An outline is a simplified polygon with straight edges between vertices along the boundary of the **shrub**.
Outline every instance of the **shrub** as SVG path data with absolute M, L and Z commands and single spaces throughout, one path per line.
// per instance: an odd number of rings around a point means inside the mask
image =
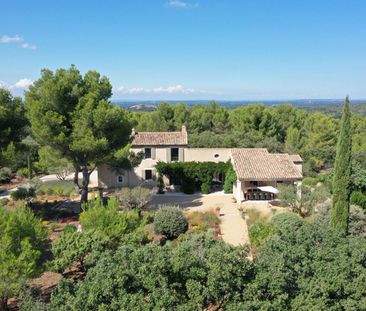
M 77 230 L 76 226 L 71 224 L 68 224 L 64 227 L 63 232 L 65 234 L 72 233 L 77 231 Z
M 0 199 L 0 207 L 4 207 L 5 206 L 9 203 L 9 199 L 5 198 L 1 198 L 3 199 Z
M 158 186 L 158 192 L 156 193 L 160 194 L 164 194 L 164 182 L 163 177 L 160 173 L 158 176 L 157 182 Z
M 281 232 L 286 232 L 296 230 L 300 227 L 303 223 L 302 219 L 296 214 L 294 213 L 287 212 L 285 213 L 281 213 L 276 215 L 272 218 L 272 222 L 277 229 Z
M 232 193 L 233 191 L 233 184 L 236 180 L 236 174 L 232 166 L 230 166 L 226 173 L 224 184 L 224 193 Z
M 201 188 L 201 193 L 204 194 L 209 194 L 211 190 L 211 183 L 209 182 L 204 182 L 206 183 L 202 183 Z
M 23 167 L 23 168 L 18 169 L 16 173 L 17 176 L 27 177 L 29 176 L 28 172 L 28 168 L 27 167 Z
M 358 206 L 365 210 L 366 210 L 366 194 L 363 193 L 358 191 L 355 191 L 351 193 L 350 203 Z
M 270 223 L 268 223 L 264 221 L 260 221 L 251 226 L 249 230 L 249 235 L 251 243 L 254 246 L 259 246 L 263 244 L 268 238 L 272 236 L 275 231 L 274 229 L 274 225 Z
M 139 187 L 129 188 L 122 188 L 121 191 L 117 193 L 117 197 L 119 202 L 122 206 L 124 208 L 129 210 L 136 209 L 140 209 L 142 208 L 150 201 L 151 197 L 151 190 L 148 190 L 150 189 L 144 187 L 138 186 Z
M 182 233 L 186 232 L 188 228 L 188 223 L 183 213 L 179 207 L 171 206 L 163 206 L 156 212 L 154 222 L 154 229 L 156 233 L 165 235 L 167 238 L 172 239 L 178 237 Z
M 5 183 L 10 181 L 13 175 L 11 169 L 7 167 L 4 167 L 0 168 L 0 183 Z
M 195 192 L 195 183 L 194 179 L 188 178 L 184 178 L 182 181 L 182 191 L 186 194 L 194 194 Z
M 35 197 L 35 190 L 32 188 L 27 189 L 22 187 L 19 187 L 18 189 L 14 191 L 10 194 L 13 200 L 26 200 L 30 198 Z
M 56 231 L 57 227 L 58 229 L 58 224 L 56 223 L 51 223 L 50 228 L 52 232 Z

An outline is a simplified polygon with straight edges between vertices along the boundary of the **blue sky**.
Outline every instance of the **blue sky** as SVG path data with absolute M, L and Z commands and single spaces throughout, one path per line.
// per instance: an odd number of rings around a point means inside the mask
M 22 94 L 28 85 L 38 78 L 42 68 L 56 69 L 74 64 L 83 72 L 94 69 L 109 77 L 114 89 L 114 99 L 226 99 L 230 100 L 249 99 L 341 98 L 348 94 L 353 98 L 366 98 L 366 0 L 164 0 L 111 0 L 59 1 L 39 0 L 35 1 L 3 0 L 1 4 L 0 33 L 0 85 L 8 87 L 17 95 Z

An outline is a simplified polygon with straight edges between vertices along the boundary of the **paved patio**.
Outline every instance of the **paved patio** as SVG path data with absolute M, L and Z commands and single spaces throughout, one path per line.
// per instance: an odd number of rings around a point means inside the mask
M 237 204 L 232 202 L 232 194 L 214 193 L 207 195 L 196 194 L 192 195 L 187 195 L 179 193 L 167 193 L 163 195 L 154 195 L 150 204 L 150 207 L 154 209 L 161 205 L 176 205 L 188 211 L 199 211 L 203 212 L 215 210 L 218 207 L 220 207 L 220 214 L 221 224 L 220 226 L 223 240 L 228 243 L 236 246 L 244 244 L 249 244 L 249 238 L 247 225 L 237 208 Z

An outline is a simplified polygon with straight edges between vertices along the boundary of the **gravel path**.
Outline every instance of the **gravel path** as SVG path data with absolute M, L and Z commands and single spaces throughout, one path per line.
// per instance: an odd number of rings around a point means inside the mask
M 249 244 L 249 238 L 247 225 L 237 208 L 237 204 L 232 202 L 232 195 L 220 194 L 215 193 L 207 195 L 196 194 L 192 195 L 178 194 L 177 193 L 171 194 L 167 194 L 161 195 L 154 195 L 150 204 L 150 208 L 157 208 L 158 205 L 177 205 L 186 210 L 193 211 L 199 211 L 204 212 L 214 210 L 218 207 L 220 208 L 221 229 L 222 237 L 225 242 L 236 246 L 245 244 Z

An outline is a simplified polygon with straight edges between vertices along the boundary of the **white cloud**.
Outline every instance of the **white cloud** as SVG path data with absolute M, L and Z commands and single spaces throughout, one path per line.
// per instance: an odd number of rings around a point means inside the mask
M 0 43 L 5 43 L 3 44 L 12 43 L 19 43 L 19 47 L 23 49 L 29 49 L 34 50 L 37 48 L 36 45 L 25 42 L 24 41 L 23 37 L 16 35 L 12 37 L 7 35 L 3 35 L 0 39 Z
M 28 89 L 30 85 L 32 85 L 34 81 L 30 80 L 31 79 L 23 78 L 25 79 L 21 79 L 16 82 L 13 86 L 10 87 L 13 89 Z
M 13 36 L 15 37 L 6 36 L 8 35 L 4 35 L 0 38 L 0 42 L 3 43 L 16 43 L 24 41 L 22 40 L 24 39 L 20 36 L 18 35 Z
M 198 3 L 190 3 L 185 1 L 179 0 L 168 0 L 167 4 L 169 7 L 180 8 L 189 8 L 198 7 Z
M 20 45 L 21 48 L 26 49 L 30 49 L 35 50 L 36 48 L 36 46 L 35 45 L 27 44 L 29 43 L 24 43 Z
M 191 94 L 196 93 L 196 90 L 195 90 L 191 88 L 187 88 L 179 84 L 177 85 L 165 87 L 148 88 L 136 87 L 129 88 L 122 86 L 121 86 L 115 89 L 115 92 L 121 94 Z

